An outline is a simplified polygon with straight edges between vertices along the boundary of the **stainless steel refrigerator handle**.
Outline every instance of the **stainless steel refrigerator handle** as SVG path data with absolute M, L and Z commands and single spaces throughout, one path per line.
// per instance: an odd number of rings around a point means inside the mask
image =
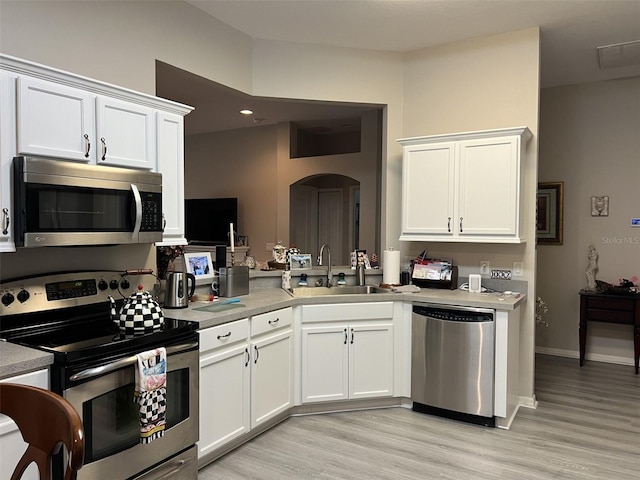
M 138 189 L 135 184 L 131 184 L 131 190 L 134 196 L 135 204 L 135 217 L 134 228 L 132 234 L 132 239 L 138 236 L 141 227 L 142 217 L 142 202 L 140 194 Z
M 69 381 L 78 381 L 94 377 L 137 363 L 137 355 L 123 358 L 114 362 L 105 365 L 84 370 L 71 376 Z M 198 342 L 194 342 L 190 343 L 171 346 L 166 348 L 167 356 L 191 349 L 198 346 Z

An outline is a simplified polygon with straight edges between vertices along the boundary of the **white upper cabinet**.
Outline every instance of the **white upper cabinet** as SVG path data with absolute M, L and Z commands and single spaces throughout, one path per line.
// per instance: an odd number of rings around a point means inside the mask
M 520 212 L 522 189 L 521 165 L 525 155 L 526 142 L 532 137 L 530 131 L 525 127 L 518 128 L 410 138 L 398 140 L 403 146 L 402 231 L 400 240 L 493 243 L 523 243 Z
M 152 170 L 156 169 L 155 114 L 154 109 L 134 103 L 97 95 L 81 89 L 24 76 L 18 77 L 17 120 L 18 153 L 52 157 L 98 164 Z
M 97 97 L 97 122 L 96 127 L 98 144 L 96 149 L 97 157 L 97 164 L 154 170 L 156 169 L 156 146 L 155 113 L 151 108 L 106 97 Z
M 28 77 L 20 76 L 17 80 L 17 149 L 19 154 L 29 154 L 62 158 L 90 163 L 95 162 L 95 95 L 79 89 Z
M 0 252 L 15 252 L 15 246 L 13 236 L 13 224 L 14 218 L 11 185 L 11 165 L 13 156 L 15 152 L 15 116 L 15 102 L 11 101 L 15 98 L 15 76 L 0 71 Z
M 156 121 L 157 135 L 157 170 L 163 174 L 163 196 L 162 200 L 164 223 L 163 242 L 156 245 L 186 245 L 187 241 L 184 236 L 184 129 L 183 124 L 184 120 L 182 115 L 158 112 Z

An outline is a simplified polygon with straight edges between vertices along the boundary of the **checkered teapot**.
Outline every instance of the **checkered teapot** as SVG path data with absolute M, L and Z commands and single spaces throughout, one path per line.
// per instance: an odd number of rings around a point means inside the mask
M 122 332 L 135 334 L 151 332 L 163 327 L 165 322 L 162 310 L 150 293 L 143 290 L 143 286 L 139 285 L 137 291 L 124 301 L 124 304 L 119 313 L 117 313 L 115 300 L 109 295 L 111 310 L 110 315 L 112 320 L 119 328 Z

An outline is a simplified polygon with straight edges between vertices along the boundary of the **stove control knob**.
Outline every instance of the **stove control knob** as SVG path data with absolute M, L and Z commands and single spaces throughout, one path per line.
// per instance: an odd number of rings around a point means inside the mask
M 14 302 L 14 297 L 11 293 L 7 292 L 2 297 L 1 301 L 4 306 L 7 306 Z
M 30 295 L 28 291 L 23 289 L 17 294 L 17 299 L 18 299 L 20 303 L 24 303 L 26 301 L 30 298 Z
M 116 280 L 111 280 L 109 283 L 109 285 L 112 290 L 116 290 L 118 287 L 118 281 Z
M 122 280 L 120 284 L 121 288 L 125 290 L 130 288 L 130 283 L 126 278 Z
M 107 289 L 108 287 L 108 283 L 103 279 L 98 282 L 98 286 L 99 290 L 103 291 Z

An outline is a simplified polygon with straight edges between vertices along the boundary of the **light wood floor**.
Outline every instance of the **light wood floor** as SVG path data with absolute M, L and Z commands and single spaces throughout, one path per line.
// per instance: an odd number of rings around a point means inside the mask
M 536 394 L 539 404 L 537 410 L 521 408 L 509 431 L 476 426 L 413 412 L 405 407 L 291 418 L 201 470 L 198 480 L 273 479 L 510 479 L 578 479 L 627 480 L 640 478 L 640 375 L 634 375 L 634 367 L 591 362 L 580 368 L 577 360 L 539 355 L 536 360 Z

